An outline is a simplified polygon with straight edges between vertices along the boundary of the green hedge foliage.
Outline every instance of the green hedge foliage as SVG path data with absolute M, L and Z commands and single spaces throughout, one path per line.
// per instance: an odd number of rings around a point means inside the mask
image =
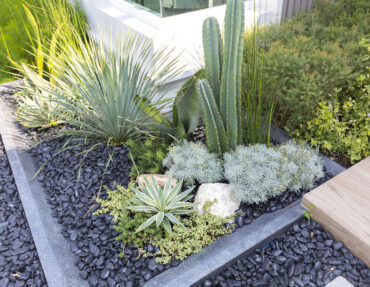
M 276 122 L 291 134 L 306 139 L 317 137 L 317 132 L 313 129 L 306 133 L 308 123 L 313 123 L 322 108 L 322 103 L 332 105 L 336 103 L 342 105 L 350 98 L 356 102 L 360 100 L 357 94 L 358 89 L 352 89 L 360 75 L 366 74 L 366 67 L 369 62 L 362 60 L 367 51 L 359 44 L 362 38 L 370 34 L 370 2 L 366 0 L 340 0 L 334 3 L 328 0 L 319 0 L 312 11 L 294 17 L 278 27 L 269 27 L 264 34 L 264 41 L 260 44 L 265 48 L 263 78 L 263 92 L 266 97 L 277 104 Z M 364 153 L 357 148 L 356 152 L 351 151 L 351 147 L 357 143 L 348 143 L 335 150 L 346 157 L 351 157 L 352 162 L 364 157 Z M 362 127 L 353 131 L 358 134 L 347 141 L 357 140 L 361 130 L 370 128 L 362 125 Z M 322 146 L 323 139 L 319 137 L 317 141 L 323 151 L 327 153 L 332 151 Z M 326 140 L 332 145 L 339 139 L 332 137 Z M 338 90 L 345 91 L 338 94 Z M 364 112 L 361 117 L 363 123 Z M 340 115 L 338 120 L 342 121 Z

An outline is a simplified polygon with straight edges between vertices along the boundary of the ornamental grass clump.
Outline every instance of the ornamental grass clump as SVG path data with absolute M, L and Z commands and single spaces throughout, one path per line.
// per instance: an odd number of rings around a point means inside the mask
M 181 193 L 181 189 L 183 182 L 179 181 L 174 187 L 171 187 L 172 180 L 172 176 L 170 176 L 163 189 L 157 184 L 153 177 L 151 184 L 145 177 L 144 179 L 145 185 L 139 184 L 139 189 L 132 188 L 134 195 L 132 199 L 131 205 L 126 207 L 128 209 L 135 212 L 140 212 L 150 214 L 154 214 L 136 229 L 136 233 L 146 229 L 155 222 L 157 228 L 163 226 L 168 233 L 172 233 L 171 223 L 183 227 L 183 225 L 175 215 L 186 215 L 194 212 L 194 203 L 187 202 L 194 196 L 190 194 L 195 187 L 190 188 Z
M 196 182 L 201 183 L 212 183 L 221 181 L 223 177 L 222 174 L 222 165 L 216 154 L 211 154 L 203 144 L 184 141 L 182 144 L 170 147 L 169 152 L 163 162 L 164 167 L 168 168 L 168 173 L 174 176 L 175 178 L 183 180 L 188 183 L 193 184 Z

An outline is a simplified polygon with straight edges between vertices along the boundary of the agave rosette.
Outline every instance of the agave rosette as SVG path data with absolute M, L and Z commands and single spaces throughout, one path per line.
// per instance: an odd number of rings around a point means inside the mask
M 187 201 L 194 196 L 190 194 L 193 190 L 194 186 L 181 193 L 181 188 L 183 184 L 182 180 L 178 182 L 175 186 L 171 187 L 172 176 L 170 176 L 163 189 L 158 184 L 153 177 L 151 184 L 146 178 L 144 179 L 145 185 L 139 183 L 139 189 L 133 188 L 134 196 L 131 206 L 127 206 L 127 208 L 133 211 L 155 214 L 137 228 L 136 233 L 140 232 L 155 222 L 157 227 L 163 226 L 168 233 L 172 233 L 171 223 L 173 224 L 182 225 L 182 224 L 175 215 L 182 215 L 189 214 L 194 212 L 194 203 L 189 202 Z

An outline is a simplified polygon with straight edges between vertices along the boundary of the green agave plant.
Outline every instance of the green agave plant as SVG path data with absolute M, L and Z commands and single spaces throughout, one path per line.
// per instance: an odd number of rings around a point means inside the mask
M 139 184 L 140 190 L 133 188 L 134 196 L 132 201 L 133 205 L 127 207 L 129 210 L 140 212 L 155 214 L 137 228 L 136 233 L 140 232 L 155 222 L 157 227 L 163 226 L 168 233 L 172 233 L 171 222 L 172 224 L 183 225 L 174 215 L 181 215 L 193 213 L 194 203 L 186 202 L 194 196 L 190 195 L 194 187 L 190 188 L 183 192 L 181 192 L 183 181 L 179 181 L 174 187 L 171 188 L 172 176 L 170 176 L 163 189 L 157 184 L 153 178 L 151 183 L 146 179 L 144 179 L 146 185 Z
M 242 67 L 243 48 L 244 40 L 244 5 L 243 0 L 230 0 L 227 4 L 225 17 L 224 38 L 222 41 L 219 24 L 214 17 L 207 18 L 203 24 L 203 43 L 206 75 L 206 79 L 198 81 L 196 86 L 197 92 L 205 120 L 207 144 L 210 151 L 221 154 L 230 150 L 234 150 L 236 146 L 242 143 L 243 139 L 241 93 Z

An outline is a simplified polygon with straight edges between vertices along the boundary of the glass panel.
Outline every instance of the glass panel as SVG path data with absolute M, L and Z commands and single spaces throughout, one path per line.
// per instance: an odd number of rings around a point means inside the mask
M 145 7 L 153 11 L 159 13 L 163 17 L 171 16 L 192 11 L 213 7 L 225 4 L 227 0 L 132 0 L 130 1 Z

